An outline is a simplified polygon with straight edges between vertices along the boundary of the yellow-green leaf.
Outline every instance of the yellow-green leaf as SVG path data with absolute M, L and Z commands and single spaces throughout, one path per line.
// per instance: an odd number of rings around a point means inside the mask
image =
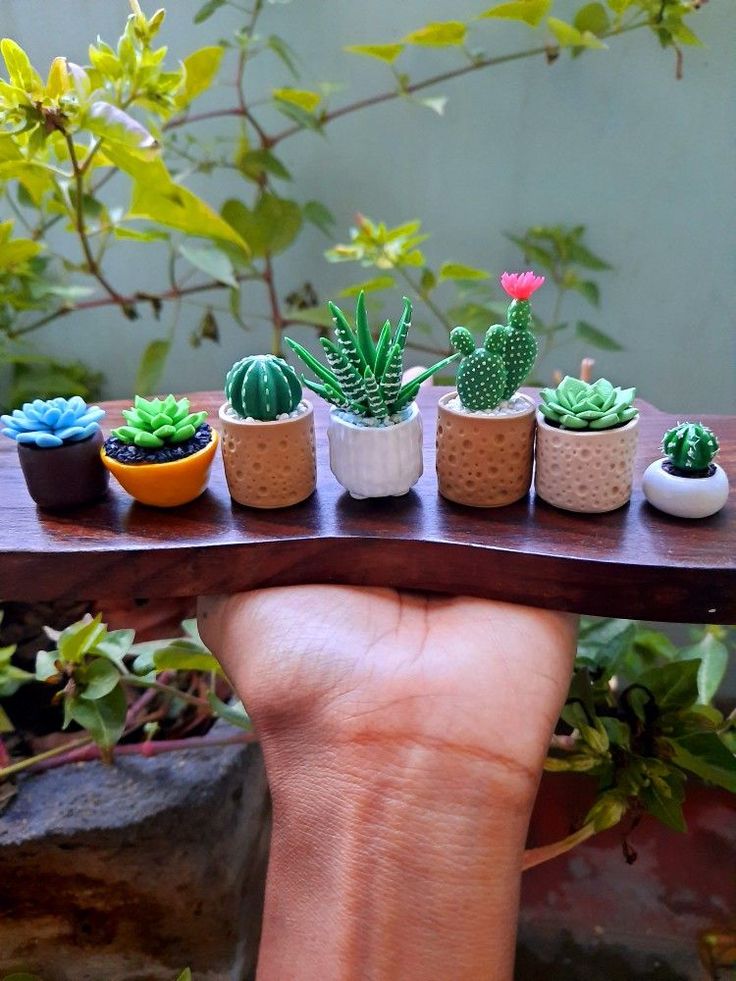
M 298 204 L 290 200 L 263 192 L 257 202 L 255 208 L 251 209 L 240 201 L 231 198 L 223 205 L 222 214 L 226 222 L 248 242 L 254 257 L 270 254 L 277 254 L 287 248 L 297 236 L 302 226 L 302 214 Z
M 446 21 L 444 22 L 432 22 L 417 30 L 412 32 L 404 37 L 404 42 L 412 45 L 441 47 L 462 45 L 465 41 L 467 29 L 465 24 L 459 21 Z
M 5 270 L 12 270 L 22 265 L 39 253 L 42 247 L 39 243 L 26 239 L 16 239 L 4 244 L 0 250 L 0 269 Z
M 493 18 L 508 19 L 521 21 L 533 27 L 538 25 L 551 7 L 552 0 L 510 0 L 490 8 L 479 15 L 479 19 Z
M 103 101 L 95 101 L 90 107 L 84 118 L 84 127 L 97 136 L 123 146 L 131 153 L 147 157 L 155 156 L 160 146 L 150 132 L 131 116 L 119 107 Z
M 288 87 L 272 89 L 272 94 L 275 99 L 294 105 L 304 110 L 309 113 L 313 113 L 321 101 L 321 95 L 313 91 Z
M 0 43 L 0 51 L 4 59 L 10 83 L 26 92 L 42 89 L 42 82 L 38 73 L 34 70 L 26 53 L 16 42 L 9 38 L 4 38 Z
M 351 45 L 344 48 L 347 52 L 380 60 L 389 64 L 394 62 L 404 49 L 406 45 L 399 43 L 392 44 L 360 45 Z
M 489 278 L 489 273 L 484 270 L 462 264 L 450 262 L 446 262 L 441 267 L 439 271 L 439 280 L 479 280 Z
M 602 41 L 589 31 L 581 31 L 572 25 L 557 18 L 549 17 L 547 21 L 550 29 L 561 47 L 607 48 Z
M 136 392 L 143 395 L 152 394 L 156 392 L 172 343 L 168 340 L 157 339 L 150 342 L 146 347 L 141 357 L 137 370 L 134 386 Z
M 46 93 L 52 99 L 58 99 L 68 92 L 71 87 L 71 81 L 67 67 L 66 59 L 62 57 L 56 57 L 52 62 L 49 71 L 46 86 Z
M 607 12 L 604 6 L 598 2 L 593 2 L 587 4 L 578 10 L 574 19 L 574 25 L 580 32 L 589 31 L 597 36 L 603 34 L 610 28 L 610 20 Z
M 395 280 L 390 276 L 379 276 L 345 288 L 340 291 L 339 295 L 347 297 L 356 296 L 361 292 L 375 292 L 395 287 Z
M 681 22 L 669 27 L 674 38 L 682 44 L 694 46 L 702 46 L 703 42 L 685 23 Z
M 181 108 L 188 106 L 194 99 L 210 88 L 219 70 L 223 54 L 223 48 L 219 46 L 208 46 L 200 49 L 187 56 L 183 61 L 184 76 L 182 88 L 177 94 L 176 99 L 177 105 Z

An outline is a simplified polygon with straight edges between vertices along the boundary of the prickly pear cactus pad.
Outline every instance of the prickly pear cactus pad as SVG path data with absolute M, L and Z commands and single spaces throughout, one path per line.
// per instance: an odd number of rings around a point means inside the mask
M 190 413 L 190 402 L 186 397 L 178 400 L 171 394 L 164 399 L 155 398 L 150 401 L 136 395 L 132 407 L 121 412 L 127 424 L 112 431 L 105 443 L 105 454 L 123 463 L 158 463 L 171 462 L 192 455 L 208 445 L 212 437 L 211 428 L 203 422 L 207 415 L 206 411 Z
M 342 310 L 331 301 L 328 305 L 333 318 L 335 339 L 320 338 L 327 365 L 322 363 L 300 344 L 287 337 L 284 341 L 320 381 L 303 378 L 304 384 L 333 405 L 349 412 L 359 419 L 387 421 L 408 406 L 417 396 L 421 383 L 454 361 L 459 355 L 453 355 L 435 364 L 407 383 L 402 385 L 404 351 L 411 323 L 412 307 L 410 300 L 404 296 L 404 308 L 395 328 L 388 319 L 375 339 L 370 329 L 363 290 L 357 297 L 354 328 L 349 322 Z
M 636 394 L 636 388 L 622 389 L 614 386 L 604 378 L 590 384 L 567 375 L 555 389 L 549 388 L 542 389 L 540 393 L 541 402 L 539 406 L 540 412 L 549 422 L 562 428 L 576 430 L 601 430 L 623 425 L 638 416 L 638 410 L 632 404 Z
M 298 407 L 302 397 L 302 385 L 294 369 L 282 359 L 272 355 L 255 355 L 244 358 L 233 365 L 226 376 L 225 394 L 236 415 L 243 419 L 252 419 L 260 421 L 272 421 L 289 415 Z
M 508 308 L 507 325 L 493 324 L 487 331 L 483 347 L 476 348 L 471 334 L 464 326 L 452 329 L 450 340 L 453 347 L 464 356 L 458 369 L 457 380 L 458 393 L 462 406 L 469 411 L 491 411 L 501 403 L 511 400 L 534 366 L 538 349 L 536 337 L 533 333 L 529 298 L 545 282 L 544 278 L 530 271 L 523 273 L 503 273 L 500 284 L 512 300 Z
M 677 425 L 665 433 L 662 442 L 662 449 L 674 469 L 688 475 L 700 475 L 707 473 L 719 449 L 719 441 L 711 429 L 699 423 L 685 422 Z
M 88 406 L 80 396 L 74 396 L 69 399 L 59 397 L 48 400 L 36 399 L 23 405 L 22 409 L 16 409 L 10 414 L 0 416 L 3 426 L 2 433 L 22 445 L 30 445 L 45 449 L 49 449 L 84 440 L 99 430 L 99 420 L 105 416 L 104 410 L 97 406 Z

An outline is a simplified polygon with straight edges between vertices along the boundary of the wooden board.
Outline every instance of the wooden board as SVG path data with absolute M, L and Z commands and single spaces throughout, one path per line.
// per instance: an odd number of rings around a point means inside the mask
M 427 388 L 419 397 L 425 420 L 425 474 L 413 491 L 402 499 L 355 501 L 341 489 L 329 470 L 326 436 L 327 406 L 316 405 L 319 483 L 312 499 L 291 509 L 268 512 L 243 508 L 231 503 L 218 454 L 209 490 L 196 503 L 164 512 L 134 503 L 115 483 L 106 501 L 58 516 L 39 511 L 27 495 L 13 442 L 0 439 L 0 600 L 94 599 L 102 596 L 163 597 L 237 591 L 261 586 L 329 582 L 460 593 L 590 614 L 686 622 L 736 623 L 736 493 L 721 513 L 698 523 L 672 518 L 649 507 L 640 490 L 640 478 L 647 464 L 659 456 L 660 436 L 677 420 L 643 403 L 634 493 L 629 506 L 601 517 L 558 511 L 533 496 L 506 508 L 477 510 L 454 505 L 438 496 L 434 468 L 434 436 L 437 398 L 447 389 Z M 705 417 L 721 438 L 721 465 L 736 481 L 736 417 Z M 206 407 L 216 421 L 220 393 L 196 393 L 192 404 Z M 119 424 L 125 402 L 107 403 L 106 430 Z

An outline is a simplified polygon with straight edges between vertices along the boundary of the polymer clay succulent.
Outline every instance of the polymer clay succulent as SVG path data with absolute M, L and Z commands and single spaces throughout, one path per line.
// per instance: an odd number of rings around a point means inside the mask
M 200 495 L 206 486 L 218 438 L 217 433 L 206 423 L 207 411 L 190 412 L 190 401 L 186 398 L 177 399 L 171 394 L 163 398 L 145 399 L 137 395 L 131 408 L 121 411 L 126 424 L 113 430 L 102 450 L 102 461 L 129 493 L 142 503 L 163 507 L 171 507 L 187 503 Z
M 323 364 L 301 345 L 290 338 L 284 338 L 291 349 L 318 378 L 318 382 L 304 378 L 304 384 L 339 409 L 347 410 L 359 418 L 385 419 L 400 412 L 413 402 L 422 383 L 457 359 L 457 354 L 439 361 L 406 384 L 402 384 L 405 348 L 412 315 L 412 302 L 404 296 L 404 308 L 394 330 L 389 319 L 385 321 L 375 341 L 372 335 L 368 320 L 364 292 L 357 297 L 354 329 L 336 303 L 329 302 L 328 306 L 333 317 L 335 340 L 320 338 L 327 365 Z
M 473 336 L 467 328 L 460 326 L 454 328 L 450 334 L 451 345 L 464 356 L 457 370 L 457 390 L 463 407 L 471 411 L 489 411 L 513 397 L 534 366 L 538 351 L 538 344 L 532 329 L 530 297 L 546 280 L 529 271 L 524 273 L 504 273 L 501 277 L 501 285 L 512 300 L 507 310 L 507 325 L 495 324 L 487 329 L 483 347 L 476 348 Z
M 99 450 L 103 442 L 99 423 L 106 413 L 99 406 L 89 406 L 79 395 L 70 398 L 58 397 L 47 400 L 36 399 L 0 418 L 3 425 L 2 433 L 17 443 L 19 459 L 30 495 L 39 506 L 52 509 L 72 507 L 91 502 L 103 496 L 107 489 L 108 476 L 100 461 Z
M 272 421 L 282 416 L 287 416 L 297 408 L 302 398 L 302 385 L 294 369 L 284 360 L 273 355 L 253 355 L 244 358 L 234 364 L 226 375 L 225 394 L 234 412 L 242 418 L 263 421 Z
M 637 389 L 615 387 L 604 378 L 591 384 L 566 375 L 556 389 L 546 388 L 540 391 L 540 411 L 547 421 L 564 429 L 577 430 L 603 430 L 625 424 L 638 415 L 638 409 L 632 405 Z
M 104 410 L 97 406 L 88 406 L 80 396 L 74 396 L 69 399 L 58 397 L 47 400 L 37 399 L 23 404 L 22 409 L 16 409 L 10 414 L 0 416 L 3 426 L 2 433 L 22 445 L 31 445 L 41 448 L 53 448 L 87 439 L 100 429 L 99 422 L 105 415 Z
M 719 451 L 719 442 L 714 432 L 702 423 L 682 422 L 667 431 L 662 439 L 662 449 L 667 456 L 650 464 L 645 471 L 642 482 L 642 489 L 649 503 L 667 514 L 684 518 L 703 518 L 717 513 L 726 503 L 729 492 L 728 476 L 714 460 Z
M 701 423 L 686 422 L 678 424 L 665 433 L 662 442 L 662 449 L 672 466 L 678 471 L 687 474 L 707 473 L 719 449 L 719 442 L 713 431 Z

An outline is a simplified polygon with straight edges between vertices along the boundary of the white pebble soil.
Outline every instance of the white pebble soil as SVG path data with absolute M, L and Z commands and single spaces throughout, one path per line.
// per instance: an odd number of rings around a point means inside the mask
M 495 408 L 487 410 L 472 410 L 465 408 L 462 404 L 459 396 L 457 396 L 446 403 L 447 408 L 469 416 L 480 417 L 499 417 L 510 416 L 527 412 L 529 409 L 529 402 L 523 396 L 515 395 L 511 399 L 500 402 Z
M 364 428 L 387 428 L 398 424 L 406 420 L 410 416 L 412 403 L 395 414 L 381 418 L 360 416 L 350 411 L 336 408 L 332 410 L 335 416 L 352 425 Z
M 269 422 L 276 421 L 284 421 L 290 419 L 298 418 L 308 412 L 309 407 L 306 401 L 302 400 L 292 412 L 279 414 L 275 420 L 265 420 Z M 253 417 L 242 417 L 236 413 L 229 403 L 224 411 L 224 415 L 236 421 L 250 423 L 262 423 L 264 420 L 260 420 Z

